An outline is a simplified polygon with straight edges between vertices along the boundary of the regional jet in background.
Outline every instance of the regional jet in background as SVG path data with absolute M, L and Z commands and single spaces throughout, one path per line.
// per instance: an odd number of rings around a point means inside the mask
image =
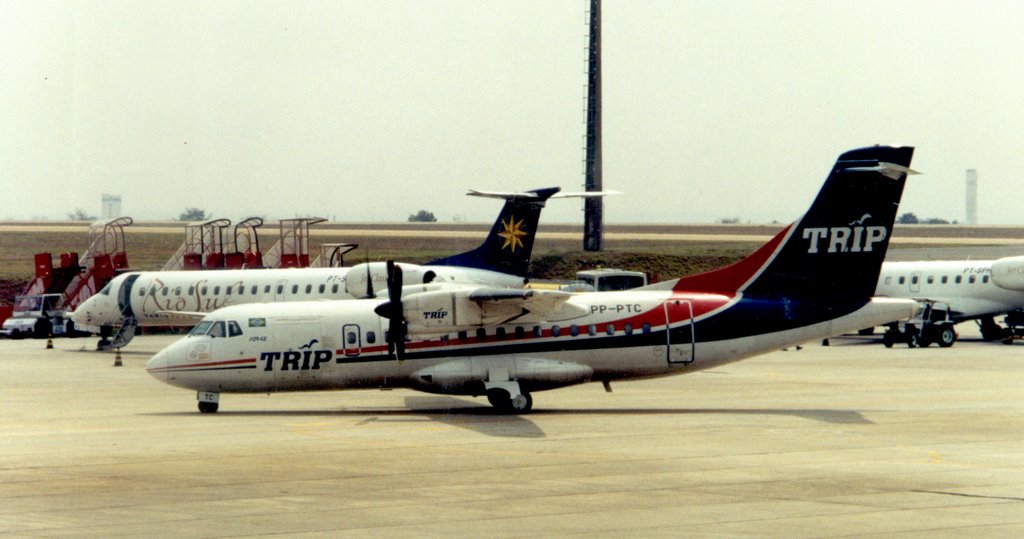
M 385 262 L 367 262 L 348 268 L 325 268 L 131 272 L 120 275 L 74 311 L 72 318 L 78 329 L 100 333 L 99 350 L 123 347 L 133 338 L 136 326 L 193 326 L 204 314 L 222 307 L 239 304 L 371 297 L 386 285 Z M 560 193 L 560 188 L 554 187 L 521 192 L 493 192 L 470 190 L 469 195 L 504 199 L 505 203 L 484 242 L 471 251 L 429 262 L 425 265 L 402 264 L 409 280 L 421 283 L 449 283 L 482 284 L 497 287 L 523 287 L 526 278 L 540 214 L 548 199 L 576 197 L 601 196 L 617 192 Z
M 209 313 L 188 335 L 155 355 L 147 364 L 149 374 L 173 386 L 197 390 L 200 412 L 216 412 L 221 393 L 402 387 L 441 394 L 486 395 L 491 404 L 503 412 L 520 413 L 531 410 L 533 392 L 600 380 L 609 391 L 613 381 L 688 373 L 719 366 L 751 356 L 914 315 L 916 301 L 873 297 L 914 148 L 877 146 L 842 153 L 807 213 L 747 258 L 719 270 L 626 291 L 572 294 L 561 291 L 444 284 L 419 284 L 419 270 L 390 265 L 387 282 L 390 299 L 239 305 Z M 403 287 L 407 272 L 417 284 Z
M 883 264 L 875 294 L 879 296 L 914 299 L 923 303 L 948 307 L 949 314 L 947 322 L 932 325 L 928 328 L 916 328 L 908 343 L 914 346 L 926 346 L 933 342 L 945 347 L 952 346 L 957 337 L 952 325 L 973 319 L 978 322 L 984 340 L 999 340 L 1009 337 L 1009 329 L 999 325 L 994 318 L 999 315 L 1022 312 L 1024 308 L 1024 255 L 984 261 L 943 261 L 887 262 Z M 886 333 L 886 344 L 891 345 L 894 339 L 892 331 Z

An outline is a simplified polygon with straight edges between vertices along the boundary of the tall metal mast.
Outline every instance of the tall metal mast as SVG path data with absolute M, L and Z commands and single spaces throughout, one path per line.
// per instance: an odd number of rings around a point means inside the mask
M 600 20 L 600 0 L 590 0 L 590 8 L 588 60 L 588 85 L 585 168 L 585 191 L 602 191 L 601 97 Z M 601 197 L 587 197 L 585 201 L 585 216 L 583 246 L 585 251 L 602 251 L 603 202 Z

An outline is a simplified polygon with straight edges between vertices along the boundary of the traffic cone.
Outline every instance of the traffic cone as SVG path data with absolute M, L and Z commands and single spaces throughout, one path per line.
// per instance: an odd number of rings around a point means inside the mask
M 123 366 L 121 355 L 120 348 L 115 348 L 116 352 L 115 356 L 114 367 L 119 367 Z
M 48 337 L 46 345 L 46 349 L 52 349 L 54 348 L 53 343 L 52 334 L 48 336 Z

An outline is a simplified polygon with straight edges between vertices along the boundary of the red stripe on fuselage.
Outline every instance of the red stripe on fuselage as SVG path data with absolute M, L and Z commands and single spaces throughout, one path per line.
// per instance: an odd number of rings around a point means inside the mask
M 208 367 L 220 367 L 232 365 L 253 364 L 257 362 L 256 358 L 247 358 L 241 359 L 219 361 L 215 361 L 203 363 L 189 363 L 173 365 L 149 371 L 151 372 L 167 371 L 186 368 L 190 369 Z

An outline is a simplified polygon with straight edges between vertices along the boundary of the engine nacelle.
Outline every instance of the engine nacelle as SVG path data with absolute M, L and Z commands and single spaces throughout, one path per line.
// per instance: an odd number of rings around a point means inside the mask
M 482 382 L 489 381 L 493 373 L 511 381 L 516 381 L 526 388 L 533 390 L 550 389 L 588 382 L 594 374 L 591 367 L 571 362 L 543 359 L 507 356 L 509 357 L 465 358 L 451 361 L 424 368 L 412 374 L 412 381 L 417 388 L 438 393 L 474 394 L 482 390 Z
M 991 270 L 993 283 L 1002 288 L 1010 290 L 1024 290 L 1024 256 L 1019 256 L 1015 257 L 1008 257 L 999 259 L 993 262 Z
M 367 283 L 372 283 L 373 295 L 377 297 L 387 297 L 387 273 L 386 262 L 364 262 L 351 267 L 346 274 L 345 287 L 347 293 L 356 298 L 362 298 L 370 296 Z M 403 271 L 403 284 L 412 285 L 430 282 L 433 278 L 434 273 L 415 264 L 401 263 L 396 265 Z

